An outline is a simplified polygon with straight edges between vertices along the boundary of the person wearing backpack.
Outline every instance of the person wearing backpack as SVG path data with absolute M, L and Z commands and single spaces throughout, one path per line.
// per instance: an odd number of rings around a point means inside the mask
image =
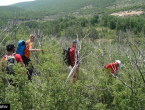
M 23 61 L 20 55 L 15 53 L 15 48 L 14 44 L 9 44 L 6 46 L 7 52 L 7 53 L 2 59 L 1 66 L 3 67 L 1 68 L 3 73 L 5 71 L 4 67 L 5 69 L 4 65 L 5 61 L 7 63 L 6 72 L 8 74 L 14 74 L 13 67 L 13 66 L 16 60 L 18 64 L 19 62 L 23 68 L 24 67 L 25 67 L 23 63 Z M 12 79 L 10 79 L 9 82 L 12 83 Z M 4 80 L 3 81 L 4 83 Z
M 32 81 L 32 77 L 33 67 L 31 63 L 29 62 L 31 61 L 30 58 L 30 52 L 35 52 L 42 51 L 42 49 L 32 49 L 33 43 L 35 39 L 35 35 L 34 34 L 30 34 L 29 39 L 30 40 L 25 41 L 26 45 L 25 49 L 24 50 L 24 55 L 22 57 L 24 63 L 26 67 L 29 65 L 31 66 L 28 68 L 28 74 L 27 72 L 28 76 L 28 78 L 31 82 Z
M 76 49 L 78 41 L 77 43 L 77 40 L 73 40 L 73 43 L 70 47 L 69 53 L 71 62 L 71 66 L 72 68 L 76 65 L 74 64 L 78 65 L 78 54 Z M 73 73 L 72 80 L 73 85 L 78 77 L 79 73 L 79 65 L 76 70 L 77 71 Z

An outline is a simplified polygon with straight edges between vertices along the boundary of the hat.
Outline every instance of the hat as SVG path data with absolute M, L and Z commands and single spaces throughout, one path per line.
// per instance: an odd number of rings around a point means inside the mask
M 15 48 L 14 44 L 7 44 L 6 48 L 8 52 L 9 51 L 12 51 L 13 48 Z
M 77 40 L 73 40 L 73 43 L 77 43 Z
M 121 61 L 119 60 L 114 61 L 118 63 L 121 68 L 122 66 Z

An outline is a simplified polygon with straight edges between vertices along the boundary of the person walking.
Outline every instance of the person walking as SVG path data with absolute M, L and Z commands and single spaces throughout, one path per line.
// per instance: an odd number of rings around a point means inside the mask
M 35 40 L 35 35 L 34 34 L 30 34 L 29 38 L 30 39 L 24 42 L 26 42 L 26 46 L 24 52 L 24 56 L 22 56 L 23 61 L 25 65 L 25 67 L 28 67 L 27 69 L 28 69 L 27 75 L 28 73 L 28 78 L 31 82 L 32 80 L 33 67 L 32 64 L 29 62 L 31 62 L 30 57 L 30 52 L 35 52 L 42 51 L 42 49 L 34 49 L 32 48 L 34 40 Z M 28 66 L 29 64 L 29 67 Z
M 9 74 L 13 74 L 14 75 L 15 74 L 13 70 L 13 67 L 15 63 L 16 60 L 18 64 L 19 62 L 21 66 L 21 67 L 25 67 L 22 59 L 20 55 L 15 53 L 15 48 L 14 44 L 11 44 L 11 43 L 6 46 L 7 53 L 2 59 L 1 65 L 2 69 L 1 67 L 2 72 L 4 72 L 6 70 L 6 73 Z M 12 79 L 9 79 L 9 83 L 12 84 L 13 83 Z M 4 65 L 5 61 L 7 64 L 6 68 L 5 70 L 5 65 L 4 67 L 5 63 Z M 3 81 L 4 83 L 4 80 Z
M 72 81 L 73 85 L 74 84 L 79 75 L 79 71 L 78 58 L 78 54 L 76 49 L 78 41 L 77 43 L 77 40 L 74 40 L 72 46 L 71 44 L 69 52 L 71 63 L 71 67 L 74 68 L 72 67 L 77 66 L 76 70 L 73 72 Z

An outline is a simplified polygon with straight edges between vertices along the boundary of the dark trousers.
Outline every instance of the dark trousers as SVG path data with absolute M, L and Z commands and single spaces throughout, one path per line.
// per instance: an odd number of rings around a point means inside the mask
M 22 56 L 22 59 L 24 63 L 26 68 L 27 68 L 28 72 L 27 71 L 28 77 L 28 78 L 31 82 L 32 81 L 32 77 L 33 69 L 35 67 L 33 67 L 30 59 L 24 56 Z

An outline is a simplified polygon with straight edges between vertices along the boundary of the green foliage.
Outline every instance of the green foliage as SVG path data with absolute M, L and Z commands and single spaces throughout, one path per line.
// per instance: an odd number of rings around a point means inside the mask
M 93 15 L 95 16 L 91 18 L 90 22 L 93 26 L 94 25 L 98 23 L 99 16 L 97 15 Z
M 71 1 L 72 0 L 61 0 L 63 1 L 57 0 L 37 0 L 32 2 L 18 3 L 11 6 L 17 6 L 21 8 L 23 8 L 29 10 L 37 11 L 39 10 L 53 12 L 72 12 L 72 11 L 74 12 L 78 10 L 87 6 L 91 6 L 101 8 L 99 7 L 103 8 L 111 5 L 116 1 L 114 0 L 109 1 L 111 0 L 109 0 L 105 1 L 107 0 L 89 0 L 91 1 L 83 0 L 79 1 L 75 0 Z M 107 2 L 107 5 L 106 3 Z M 25 7 L 26 6 L 28 7 Z
M 79 109 L 125 109 L 145 109 L 144 100 L 144 89 L 143 85 L 144 85 L 140 79 L 140 75 L 138 71 L 134 66 L 130 65 L 129 60 L 125 53 L 127 50 L 121 51 L 124 49 L 122 45 L 128 49 L 128 54 L 129 54 L 132 59 L 134 56 L 128 45 L 124 44 L 120 44 L 117 40 L 111 43 L 106 40 L 106 42 L 102 42 L 98 43 L 94 40 L 94 41 L 89 40 L 89 36 L 84 39 L 81 45 L 80 55 L 83 55 L 84 59 L 81 62 L 79 71 L 79 75 L 78 79 L 75 84 L 71 84 L 71 79 L 68 80 L 68 83 L 65 83 L 68 75 L 70 71 L 63 63 L 61 54 L 62 52 L 62 43 L 60 42 L 62 38 L 57 38 L 53 37 L 45 36 L 42 41 L 44 47 L 43 47 L 45 54 L 40 53 L 42 52 L 32 53 L 31 56 L 32 64 L 38 72 L 33 77 L 32 84 L 27 78 L 26 71 L 18 65 L 14 67 L 16 75 L 11 77 L 14 81 L 17 86 L 8 85 L 6 82 L 5 86 L 1 81 L 0 85 L 1 89 L 0 99 L 0 103 L 11 103 L 12 110 L 19 109 Z M 137 94 L 132 93 L 132 90 L 125 86 L 121 81 L 114 77 L 110 78 L 108 73 L 101 70 L 103 65 L 116 60 L 117 59 L 121 59 L 122 63 L 127 67 L 125 68 L 124 67 L 119 71 L 118 77 L 129 85 L 131 86 L 130 77 L 135 78 L 136 76 L 136 82 L 141 84 L 132 83 L 132 88 Z M 17 35 L 18 39 L 22 39 L 26 36 L 22 36 L 23 31 L 18 29 L 20 35 Z M 4 74 L 0 70 L 0 77 L 6 78 L 10 75 Z M 39 45 L 37 45 L 37 40 L 40 38 L 36 38 L 35 44 L 35 48 L 39 48 Z M 82 40 L 81 34 L 78 35 L 81 42 L 81 38 Z M 63 44 L 68 41 L 63 40 Z M 133 48 L 135 51 L 136 49 L 134 46 Z M 82 34 L 88 34 L 88 32 Z M 127 69 L 126 68 L 131 68 Z
M 36 13 L 36 12 L 25 10 L 17 7 L 7 6 L 0 6 L 0 26 L 4 25 L 5 24 L 12 19 L 22 21 L 34 19 L 34 20 L 41 19 L 45 16 L 43 15 L 47 15 L 49 13 L 47 12 L 43 12 L 41 11 Z
M 100 22 L 101 25 L 107 27 L 111 28 L 109 29 L 114 29 L 121 30 L 126 32 L 127 28 L 128 29 L 132 31 L 136 34 L 142 32 L 140 31 L 144 30 L 144 27 L 143 27 L 145 20 L 144 21 L 143 17 L 133 17 L 129 18 L 131 17 L 123 18 L 119 18 L 112 16 L 107 15 L 103 15 L 102 18 L 102 20 Z
M 30 11 L 23 10 L 17 11 L 20 15 L 19 20 L 29 20 L 24 22 L 22 21 L 18 24 L 13 25 L 13 23 L 10 24 L 6 21 L 2 21 L 8 25 L 2 25 L 0 33 L 1 36 L 0 41 L 0 53 L 1 59 L 6 53 L 5 48 L 6 44 L 12 42 L 16 45 L 19 39 L 26 40 L 29 38 L 29 34 L 33 33 L 36 34 L 36 38 L 34 44 L 34 48 L 43 48 L 44 54 L 40 52 L 35 52 L 31 53 L 31 62 L 34 67 L 33 82 L 28 81 L 25 68 L 23 68 L 18 64 L 14 66 L 15 76 L 6 74 L 0 70 L 0 103 L 11 103 L 11 110 L 22 109 L 47 109 L 45 110 L 54 109 L 61 109 L 66 110 L 70 109 L 89 110 L 100 109 L 98 110 L 115 109 L 119 110 L 134 109 L 145 109 L 145 100 L 144 91 L 145 93 L 144 83 L 141 72 L 145 71 L 143 62 L 144 54 L 144 36 L 145 32 L 144 15 L 137 17 L 119 18 L 105 14 L 101 16 L 97 14 L 105 12 L 101 9 L 111 5 L 117 1 L 109 1 L 104 0 L 102 1 L 98 0 L 98 1 L 93 0 L 89 1 L 84 0 L 80 1 L 65 1 L 51 1 L 51 4 L 55 2 L 60 3 L 66 2 L 67 6 L 60 7 L 56 4 L 51 6 L 47 3 L 47 7 L 38 7 L 37 4 L 33 4 L 36 8 L 40 9 L 41 8 L 46 10 L 49 8 L 55 9 L 51 12 L 56 12 L 56 10 L 62 11 L 66 11 L 67 8 L 71 8 L 67 11 L 79 10 L 83 14 L 89 13 L 92 11 L 101 10 L 92 17 L 88 18 L 84 17 L 77 17 L 70 15 L 68 15 L 53 21 L 33 20 L 41 18 L 49 12 L 33 12 L 30 15 Z M 81 45 L 80 55 L 82 59 L 80 63 L 79 72 L 79 76 L 75 84 L 72 84 L 72 79 L 70 78 L 66 84 L 66 80 L 70 70 L 67 66 L 63 64 L 62 53 L 62 48 L 71 45 L 72 40 L 78 38 Z M 110 77 L 112 75 L 102 70 L 103 66 L 111 62 L 113 62 L 118 59 L 122 60 L 123 66 L 119 71 L 118 78 Z M 9 11 L 1 10 L 6 14 L 1 16 L 8 18 L 13 18 L 12 14 L 9 10 L 16 11 L 14 7 L 7 7 Z M 16 85 L 9 85 L 6 79 L 12 78 L 15 84 Z M 94 7 L 88 11 L 84 9 L 79 9 L 88 6 L 88 4 Z M 115 10 L 107 8 L 106 14 L 107 13 Z M 36 2 L 41 4 L 42 1 L 38 0 Z M 131 44 L 125 39 L 127 38 L 132 44 Z M 40 32 L 40 36 L 37 36 L 38 32 Z M 30 2 L 31 7 L 33 3 L 34 2 Z M 41 47 L 39 41 L 41 41 L 42 46 Z M 134 6 L 134 8 L 138 8 L 138 6 Z M 4 82 L 1 80 L 5 78 Z M 77 2 L 77 5 L 73 4 Z M 123 10 L 122 8 L 117 10 Z M 32 21 L 29 21 L 30 17 Z M 4 29 L 9 29 L 5 31 Z M 137 66 L 136 62 L 137 59 Z
M 94 28 L 92 28 L 87 31 L 90 32 L 91 32 L 89 36 L 91 39 L 97 39 L 99 35 L 99 32 Z

